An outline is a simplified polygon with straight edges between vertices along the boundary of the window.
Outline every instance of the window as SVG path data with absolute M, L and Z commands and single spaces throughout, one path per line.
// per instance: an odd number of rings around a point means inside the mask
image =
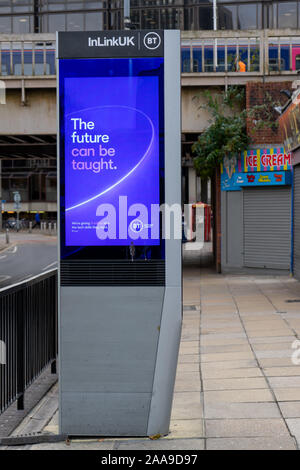
M 295 58 L 295 68 L 296 70 L 300 70 L 300 54 L 297 54 Z
M 96 13 L 86 13 L 85 16 L 85 30 L 91 30 L 89 31 L 98 30 L 102 30 L 103 28 L 103 14 L 102 12 L 98 12 Z
M 0 33 L 10 33 L 12 32 L 11 17 L 9 16 L 0 16 Z
M 243 29 L 241 30 L 250 29 L 256 29 L 258 28 L 257 19 L 257 5 L 255 4 L 246 4 L 242 5 L 238 5 L 238 29 Z
M 297 3 L 295 2 L 279 2 L 278 5 L 278 28 L 297 28 Z
M 27 16 L 14 16 L 13 19 L 13 33 L 18 34 L 25 34 L 31 32 L 31 17 Z
M 208 6 L 202 6 L 198 8 L 198 19 L 199 29 L 202 30 L 212 30 L 213 28 L 213 10 L 211 5 L 206 5 Z
M 84 15 L 81 13 L 70 13 L 72 14 L 67 14 L 67 31 L 82 31 L 84 28 Z
M 237 29 L 237 5 L 222 5 L 222 7 L 219 7 L 219 29 Z
M 65 15 L 63 14 L 51 14 L 48 19 L 49 23 L 48 24 L 48 32 L 65 31 Z

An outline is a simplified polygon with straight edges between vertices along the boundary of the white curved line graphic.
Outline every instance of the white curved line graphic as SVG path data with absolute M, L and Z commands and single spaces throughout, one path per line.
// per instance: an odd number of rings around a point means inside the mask
M 123 108 L 132 110 L 137 112 L 143 115 L 149 122 L 152 130 L 152 134 L 150 143 L 146 151 L 143 156 L 133 168 L 123 177 L 115 183 L 100 193 L 82 202 L 70 207 L 65 209 L 66 212 L 75 209 L 88 203 L 98 198 L 104 194 L 108 192 L 115 187 L 125 180 L 129 175 L 131 175 L 142 162 L 146 157 L 149 153 L 153 144 L 155 133 L 155 131 L 153 123 L 149 116 L 142 111 L 136 108 L 126 106 L 112 105 L 104 105 L 106 106 L 95 107 L 83 109 L 66 115 L 68 117 L 78 113 L 79 112 L 83 112 L 92 110 L 96 109 L 111 108 Z

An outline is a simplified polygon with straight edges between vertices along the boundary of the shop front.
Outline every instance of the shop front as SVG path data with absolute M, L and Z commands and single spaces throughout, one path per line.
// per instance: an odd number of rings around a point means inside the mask
M 292 272 L 297 279 L 300 279 L 300 131 L 300 108 L 299 103 L 300 91 L 296 90 L 289 105 L 285 109 L 279 120 L 279 123 L 284 136 L 284 144 L 286 149 L 292 153 L 293 177 L 293 193 L 292 210 L 293 214 L 292 221 Z
M 248 150 L 238 157 L 224 158 L 221 168 L 221 267 L 223 272 L 236 271 L 269 270 L 275 272 L 289 271 L 291 264 L 291 225 L 292 171 L 291 153 L 287 153 L 283 147 L 259 148 Z

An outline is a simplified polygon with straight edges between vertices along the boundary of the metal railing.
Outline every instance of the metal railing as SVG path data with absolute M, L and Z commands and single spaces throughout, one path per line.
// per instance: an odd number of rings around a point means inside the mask
M 18 409 L 24 409 L 24 394 L 29 385 L 36 379 L 46 366 L 51 365 L 51 372 L 56 373 L 57 339 L 57 270 L 52 270 L 44 274 L 36 276 L 29 280 L 0 290 L 0 410 L 0 414 L 17 399 Z
M 236 74 L 242 71 L 239 65 L 239 59 L 245 64 L 245 74 L 253 75 L 291 74 L 300 68 L 300 30 L 283 29 L 281 30 L 209 31 L 181 31 L 181 46 L 182 74 Z M 54 34 L 28 34 L 26 35 L 0 35 L 0 76 L 4 78 L 17 77 L 51 77 L 56 78 L 56 62 L 55 57 L 56 39 Z
M 244 65 L 246 75 L 295 74 L 300 68 L 300 35 L 299 31 L 288 29 L 282 30 L 263 30 L 241 31 L 183 31 L 181 44 L 182 48 L 182 74 L 211 74 L 228 75 L 240 73 Z
M 56 43 L 54 34 L 30 34 L 26 35 L 0 35 L 0 75 L 3 77 L 29 77 L 56 76 L 56 64 L 55 55 Z

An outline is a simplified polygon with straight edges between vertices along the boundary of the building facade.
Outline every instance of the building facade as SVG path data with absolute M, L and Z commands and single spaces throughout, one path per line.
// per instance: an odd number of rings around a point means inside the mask
M 123 0 L 27 0 L 2 0 L 0 6 L 0 33 L 12 34 L 41 33 L 49 33 L 57 31 L 75 31 L 105 29 L 123 29 Z M 131 0 L 131 15 L 132 27 L 136 29 L 171 29 L 194 30 L 213 30 L 213 0 Z M 267 1 L 239 0 L 235 1 L 223 0 L 217 0 L 217 28 L 222 30 L 242 30 L 272 28 L 300 28 L 300 2 L 279 0 Z
M 292 250 L 291 269 L 294 275 L 298 279 L 300 279 L 300 135 L 299 131 L 300 127 L 300 100 L 299 102 L 300 93 L 299 84 L 297 89 L 295 90 L 291 98 L 285 107 L 279 119 L 280 126 L 283 134 L 284 144 L 289 151 L 292 152 L 293 157 L 292 161 L 293 167 L 293 182 L 292 205 L 292 241 L 291 246 Z
M 293 220 L 292 211 L 292 199 L 293 195 L 292 186 L 293 173 L 292 168 L 292 153 L 288 146 L 283 145 L 283 134 L 280 126 L 256 128 L 250 117 L 248 121 L 247 131 L 251 138 L 251 147 L 242 154 L 228 158 L 224 158 L 221 168 L 221 195 L 220 199 L 221 211 L 221 271 L 226 272 L 261 272 L 265 270 L 276 273 L 290 272 L 292 265 L 292 248 L 291 237 Z M 246 83 L 246 105 L 248 109 L 263 103 L 266 95 L 274 102 L 286 102 L 286 96 L 282 96 L 281 89 L 291 90 L 291 82 L 261 84 L 253 83 Z M 273 116 L 276 123 L 278 114 Z

